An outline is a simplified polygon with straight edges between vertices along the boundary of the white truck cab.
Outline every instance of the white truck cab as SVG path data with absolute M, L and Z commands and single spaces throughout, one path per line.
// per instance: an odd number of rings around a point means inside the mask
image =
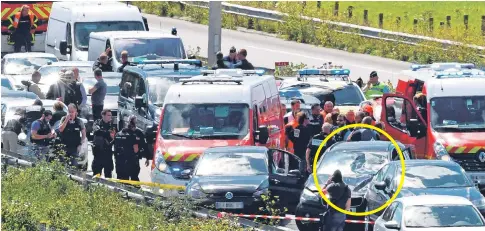
M 144 31 L 111 31 L 107 32 L 94 32 L 90 34 L 89 42 L 88 57 L 88 61 L 96 61 L 101 53 L 105 51 L 107 47 L 111 48 L 113 70 L 117 70 L 122 65 L 121 56 L 121 51 L 127 51 L 130 62 L 138 63 L 147 60 L 174 59 L 186 59 L 187 57 L 184 46 L 180 37 L 169 33 L 165 33 Z
M 146 20 L 142 15 L 138 7 L 117 2 L 92 2 L 75 1 L 71 2 L 54 2 L 52 5 L 45 43 L 45 51 L 56 55 L 60 60 L 73 61 L 88 61 L 88 53 L 89 37 L 91 32 L 112 31 L 143 31 L 148 30 Z

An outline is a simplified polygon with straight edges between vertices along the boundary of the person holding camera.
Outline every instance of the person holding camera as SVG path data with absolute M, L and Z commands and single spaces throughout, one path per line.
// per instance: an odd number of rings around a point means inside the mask
M 322 190 L 333 204 L 342 209 L 350 210 L 351 202 L 351 191 L 347 185 L 343 181 L 342 174 L 340 170 L 336 170 L 333 174 L 327 181 L 325 185 Z M 329 206 L 323 217 L 323 221 L 324 231 L 343 231 L 345 226 L 346 214 L 341 213 L 333 208 Z

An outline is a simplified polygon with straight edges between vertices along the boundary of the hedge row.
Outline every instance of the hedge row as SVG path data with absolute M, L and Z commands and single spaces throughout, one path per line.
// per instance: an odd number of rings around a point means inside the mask
M 43 164 L 33 168 L 21 169 L 10 167 L 2 175 L 1 188 L 2 222 L 1 226 L 2 230 L 39 230 L 39 222 L 46 222 L 48 226 L 60 229 L 95 231 L 108 230 L 162 230 L 166 231 L 177 230 L 183 231 L 194 230 L 200 231 L 219 230 L 233 231 L 234 230 L 243 230 L 235 224 L 228 220 L 199 219 L 191 216 L 182 208 L 191 206 L 186 199 L 173 199 L 168 206 L 156 200 L 153 206 L 138 204 L 134 201 L 125 199 L 119 194 L 100 186 L 91 186 L 87 189 L 66 177 L 64 169 L 60 164 Z
M 223 13 L 222 24 L 224 28 L 235 29 L 238 27 L 254 27 L 255 29 L 271 33 L 275 33 L 282 38 L 294 41 L 343 50 L 351 52 L 367 54 L 404 61 L 418 63 L 447 62 L 451 61 L 464 62 L 469 62 L 485 66 L 485 59 L 480 57 L 478 52 L 474 49 L 456 46 L 449 47 L 445 50 L 441 49 L 441 44 L 437 44 L 429 42 L 423 43 L 418 46 L 410 45 L 397 42 L 379 40 L 367 38 L 352 34 L 343 34 L 334 30 L 325 24 L 316 24 L 299 18 L 300 15 L 313 15 L 308 8 L 304 8 L 302 4 L 296 4 L 289 2 L 278 2 L 278 9 L 290 15 L 285 21 L 285 23 L 281 23 L 263 20 L 251 20 L 247 17 L 240 16 Z M 201 24 L 208 25 L 208 10 L 203 8 L 181 4 L 176 2 L 133 2 L 138 6 L 146 13 L 169 17 L 180 17 Z

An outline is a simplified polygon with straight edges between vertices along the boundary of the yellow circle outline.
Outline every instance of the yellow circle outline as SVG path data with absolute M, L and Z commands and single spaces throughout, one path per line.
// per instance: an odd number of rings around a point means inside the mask
M 368 216 L 383 210 L 393 202 L 397 197 L 401 190 L 403 186 L 405 175 L 405 164 L 403 155 L 401 150 L 396 141 L 386 132 L 374 126 L 366 124 L 350 124 L 337 129 L 332 132 L 323 140 L 318 149 L 315 155 L 313 166 L 313 176 L 316 188 L 326 203 L 336 210 L 347 215 L 354 216 Z M 321 188 L 318 182 L 318 177 L 316 173 L 317 167 L 318 157 L 323 147 L 328 141 L 328 140 L 334 136 L 339 132 L 349 128 L 357 128 L 355 127 L 363 128 L 361 127 L 375 130 L 382 134 L 389 139 L 396 149 L 397 150 L 402 168 L 401 173 L 401 177 L 399 185 L 396 192 L 393 195 L 385 204 L 376 209 L 370 211 L 364 212 L 355 212 L 347 211 L 338 207 L 334 204 L 326 197 Z

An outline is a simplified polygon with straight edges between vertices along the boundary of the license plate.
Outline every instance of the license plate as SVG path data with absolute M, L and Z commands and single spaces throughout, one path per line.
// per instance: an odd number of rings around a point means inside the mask
M 244 207 L 243 202 L 216 202 L 216 209 L 242 209 Z

